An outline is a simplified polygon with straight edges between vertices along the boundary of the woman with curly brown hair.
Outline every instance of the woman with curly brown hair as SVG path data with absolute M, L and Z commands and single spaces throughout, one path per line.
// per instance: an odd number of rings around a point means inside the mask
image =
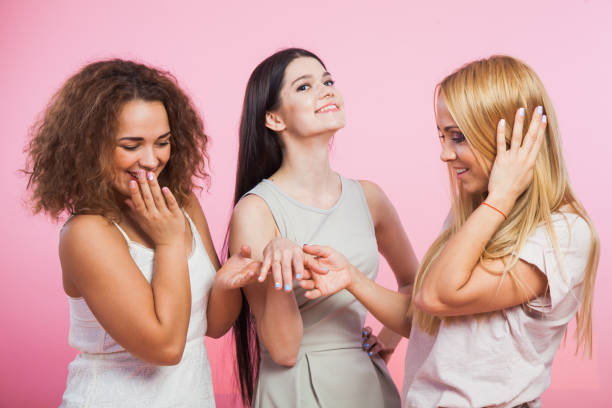
M 52 99 L 41 120 L 34 128 L 31 140 L 27 147 L 28 161 L 25 172 L 29 175 L 28 187 L 35 213 L 44 212 L 56 220 L 69 215 L 61 231 L 59 249 L 64 289 L 70 304 L 70 344 L 81 352 L 70 365 L 66 389 L 61 406 L 156 407 L 214 407 L 212 380 L 203 336 L 220 337 L 229 329 L 241 309 L 241 296 L 238 288 L 254 279 L 260 263 L 250 260 L 250 248 L 244 247 L 221 268 L 213 246 L 205 216 L 194 193 L 195 178 L 205 178 L 206 141 L 201 119 L 188 98 L 170 74 L 130 61 L 110 60 L 90 64 L 69 79 Z

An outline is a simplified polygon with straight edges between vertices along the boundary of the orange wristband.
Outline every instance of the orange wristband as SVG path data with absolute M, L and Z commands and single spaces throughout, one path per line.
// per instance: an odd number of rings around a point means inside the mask
M 504 218 L 505 221 L 507 219 L 507 217 L 503 212 L 491 205 L 485 202 L 482 202 L 481 205 L 484 205 L 496 211 L 501 214 Z

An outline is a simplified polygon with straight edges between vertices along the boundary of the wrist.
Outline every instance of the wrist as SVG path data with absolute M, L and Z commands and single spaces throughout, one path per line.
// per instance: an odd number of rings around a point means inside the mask
M 516 199 L 505 196 L 495 194 L 491 192 L 484 201 L 487 204 L 493 207 L 502 213 L 506 219 L 509 214 L 514 206 Z
M 359 271 L 354 265 L 350 264 L 348 276 L 349 278 L 349 282 L 346 288 L 346 289 L 354 295 L 355 295 L 355 291 L 358 290 L 358 287 L 361 280 L 362 275 Z

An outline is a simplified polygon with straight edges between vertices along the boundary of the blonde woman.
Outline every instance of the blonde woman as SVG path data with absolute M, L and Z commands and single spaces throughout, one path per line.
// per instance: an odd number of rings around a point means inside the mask
M 364 304 L 383 324 L 411 338 L 407 352 L 403 395 L 405 407 L 485 407 L 539 407 L 541 395 L 549 385 L 552 361 L 571 319 L 577 317 L 577 345 L 590 355 L 592 342 L 591 313 L 593 290 L 599 254 L 599 241 L 592 223 L 569 185 L 555 112 L 541 81 L 529 66 L 511 57 L 495 56 L 488 59 L 472 62 L 444 79 L 436 88 L 435 116 L 442 150 L 440 159 L 448 165 L 453 196 L 452 215 L 440 236 L 425 254 L 416 279 L 411 308 L 409 296 L 388 291 L 367 280 L 337 252 L 329 247 L 304 246 L 305 252 L 319 257 L 318 263 L 310 262 L 309 269 L 315 272 L 301 283 L 310 299 L 346 288 Z M 412 332 L 405 317 L 412 314 Z

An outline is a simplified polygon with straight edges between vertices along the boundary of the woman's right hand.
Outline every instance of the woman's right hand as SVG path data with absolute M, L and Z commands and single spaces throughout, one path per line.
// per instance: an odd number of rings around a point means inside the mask
M 274 287 L 277 291 L 282 289 L 287 292 L 291 291 L 293 282 L 293 278 L 300 279 L 304 272 L 304 255 L 301 248 L 291 240 L 282 237 L 272 239 L 266 246 L 263 251 L 263 259 L 258 281 L 263 282 L 271 269 L 274 282 Z
M 167 187 L 161 188 L 154 173 L 138 170 L 138 182 L 131 180 L 129 186 L 131 197 L 125 201 L 130 209 L 129 214 L 157 246 L 170 245 L 168 246 L 184 244 L 185 224 L 184 215 L 173 195 Z

